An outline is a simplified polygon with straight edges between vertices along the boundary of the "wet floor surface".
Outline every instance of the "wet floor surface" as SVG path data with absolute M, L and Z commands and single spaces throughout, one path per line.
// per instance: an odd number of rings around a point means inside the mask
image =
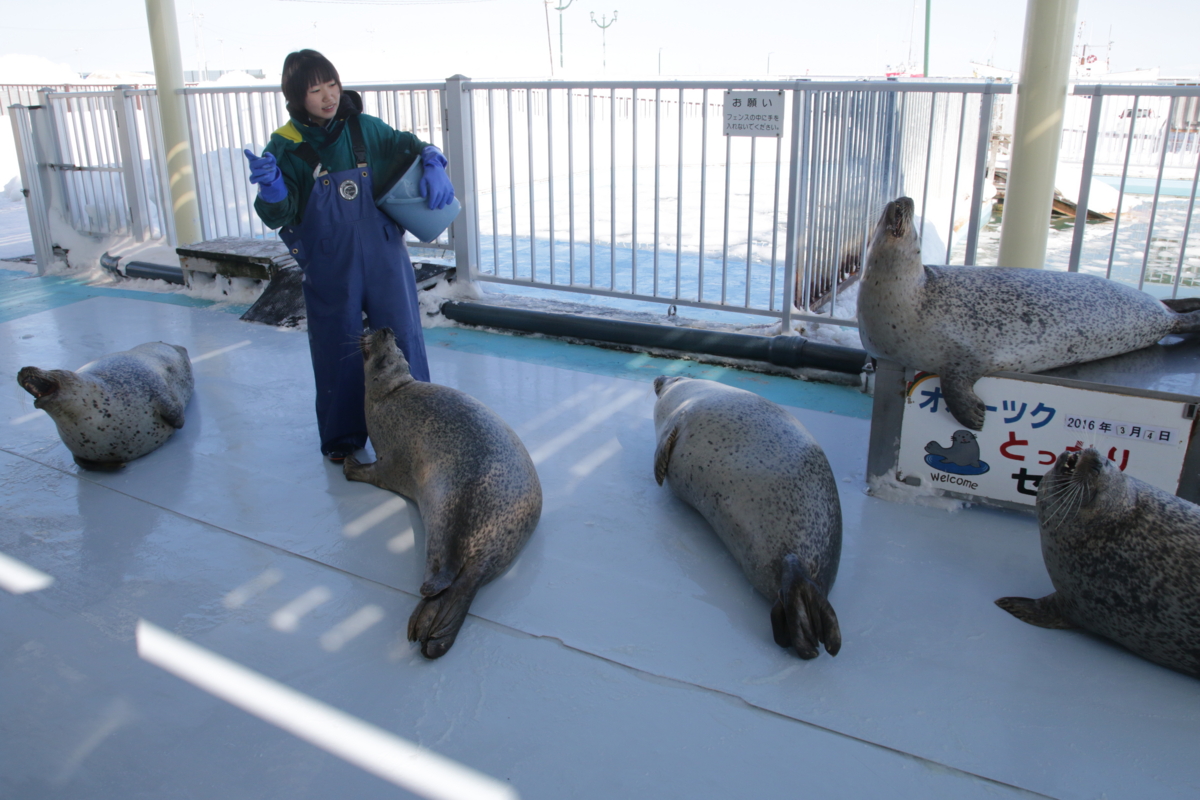
M 423 572 L 424 532 L 412 503 L 370 485 L 347 482 L 317 451 L 306 335 L 247 323 L 219 310 L 163 303 L 150 295 L 96 297 L 11 311 L 0 324 L 0 372 L 11 376 L 0 396 L 0 553 L 46 577 L 17 594 L 0 590 L 0 796 L 7 798 L 385 798 L 411 796 L 393 770 L 399 749 L 413 743 L 529 798 L 687 797 L 1194 797 L 1200 789 L 1200 684 L 1087 635 L 1025 626 L 992 604 L 1001 595 L 1039 596 L 1050 592 L 1031 515 L 975 508 L 954 512 L 887 502 L 864 494 L 869 399 L 850 389 L 523 338 L 447 329 L 428 331 L 432 378 L 483 400 L 518 431 L 536 462 L 546 498 L 541 523 L 511 570 L 479 593 L 458 641 L 443 659 L 427 662 L 403 636 Z M 824 446 L 838 481 L 846 529 L 841 571 L 830 597 L 842 626 L 843 651 L 804 662 L 772 643 L 767 600 L 757 595 L 704 521 L 653 481 L 652 376 L 665 372 L 704 375 L 758 390 L 794 413 Z M 75 368 L 100 355 L 157 339 L 188 347 L 197 379 L 185 426 L 161 448 L 114 473 L 85 472 L 74 464 L 51 421 L 13 379 L 22 365 Z M 214 657 L 240 677 L 239 691 L 214 668 L 198 678 L 188 662 Z M 334 714 L 348 732 L 321 743 L 332 724 Z M 268 710 L 259 702 L 285 687 L 291 691 Z M 36 294 L 33 279 L 0 283 Z

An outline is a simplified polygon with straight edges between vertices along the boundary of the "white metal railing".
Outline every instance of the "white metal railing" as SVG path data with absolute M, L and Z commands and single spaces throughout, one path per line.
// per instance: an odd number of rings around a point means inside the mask
M 1114 219 L 1103 228 L 1090 224 L 1075 224 L 1068 266 L 1074 272 L 1082 268 L 1133 284 L 1158 296 L 1178 297 L 1181 289 L 1200 289 L 1200 241 L 1190 242 L 1198 186 L 1200 182 L 1200 86 L 1164 86 L 1076 85 L 1072 100 L 1087 102 L 1088 114 L 1081 158 L 1083 176 L 1079 189 L 1078 208 L 1088 208 L 1097 166 L 1119 164 L 1118 197 Z M 1154 188 L 1147 201 L 1135 203 L 1127 189 L 1131 176 L 1152 179 Z
M 171 238 L 174 218 L 163 210 L 170 208 L 156 91 L 121 87 L 106 91 L 70 92 L 44 92 L 40 103 L 51 110 L 52 132 L 49 160 L 41 165 L 56 173 L 61 186 L 69 219 L 76 230 L 98 235 L 129 234 L 139 241 L 157 238 Z
M 465 213 L 434 246 L 454 250 L 463 277 L 503 284 L 774 317 L 788 330 L 794 317 L 854 323 L 854 308 L 838 305 L 839 288 L 860 269 L 871 229 L 884 202 L 903 193 L 915 198 L 923 221 L 924 256 L 929 263 L 974 262 L 983 209 L 992 189 L 985 179 L 993 97 L 1012 91 L 1008 84 L 875 81 L 841 82 L 482 82 L 457 76 L 444 83 L 347 86 L 362 93 L 365 110 L 446 150 Z M 94 233 L 160 234 L 171 221 L 158 129 L 144 114 L 157 100 L 153 90 L 46 94 L 58 153 L 47 166 L 60 174 L 74 226 Z M 242 148 L 260 149 L 287 118 L 281 93 L 273 88 L 184 88 L 203 236 L 274 237 L 253 211 L 254 194 Z M 725 92 L 755 90 L 782 102 L 783 124 L 779 137 L 725 137 L 721 127 Z
M 838 284 L 859 269 L 872 227 L 885 200 L 902 193 L 915 197 L 925 221 L 926 255 L 932 263 L 948 262 L 955 244 L 972 264 L 976 239 L 961 234 L 978 230 L 986 190 L 983 181 L 992 94 L 1010 91 L 1008 85 L 875 82 L 601 82 L 597 83 L 464 81 L 471 118 L 474 248 L 469 254 L 478 280 L 778 317 L 789 326 L 793 304 L 801 316 L 853 322 L 853 313 L 837 310 Z M 778 94 L 788 108 L 782 135 L 777 140 L 722 136 L 723 95 L 728 89 Z

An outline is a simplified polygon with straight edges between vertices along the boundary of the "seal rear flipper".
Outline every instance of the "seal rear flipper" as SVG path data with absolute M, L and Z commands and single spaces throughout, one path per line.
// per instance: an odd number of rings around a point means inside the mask
M 1195 311 L 1200 310 L 1200 298 L 1192 297 L 1187 298 L 1170 298 L 1162 299 L 1161 302 L 1173 311 L 1180 314 L 1185 314 Z
M 1056 592 L 1039 599 L 1035 599 L 1019 597 L 1006 597 L 996 600 L 995 604 L 1021 621 L 1040 627 L 1054 629 L 1071 629 L 1077 627 L 1068 620 L 1063 615 L 1059 607 Z
M 408 641 L 420 643 L 422 655 L 430 659 L 439 658 L 451 648 L 464 622 L 478 587 L 476 581 L 460 578 L 441 593 L 432 597 L 424 597 L 411 615 L 408 626 Z
M 678 426 L 675 426 L 658 444 L 655 452 L 654 473 L 657 484 L 661 486 L 667 474 L 670 458 L 678 436 Z
M 969 376 L 940 374 L 941 388 L 947 408 L 954 418 L 965 427 L 978 431 L 983 428 L 986 412 L 986 405 L 976 394 L 973 387 L 979 376 Z
M 782 580 L 778 598 L 771 611 L 773 635 L 777 644 L 785 648 L 794 648 L 801 658 L 810 659 L 819 655 L 818 644 L 823 644 L 830 655 L 834 656 L 839 652 L 841 643 L 840 628 L 835 613 L 820 587 L 811 578 L 795 554 L 788 554 L 784 559 Z
M 1173 333 L 1192 333 L 1200 331 L 1200 306 L 1195 298 L 1186 298 L 1169 303 L 1162 301 L 1178 314 L 1173 320 L 1174 326 Z

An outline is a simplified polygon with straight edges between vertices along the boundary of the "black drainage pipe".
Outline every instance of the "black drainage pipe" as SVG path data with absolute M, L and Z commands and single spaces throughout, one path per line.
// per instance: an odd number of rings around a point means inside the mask
M 864 350 L 814 342 L 799 336 L 759 336 L 618 320 L 568 315 L 457 301 L 446 301 L 441 308 L 443 315 L 454 321 L 471 325 L 645 347 L 650 347 L 760 361 L 787 367 L 811 367 L 851 374 L 861 373 L 868 357 Z

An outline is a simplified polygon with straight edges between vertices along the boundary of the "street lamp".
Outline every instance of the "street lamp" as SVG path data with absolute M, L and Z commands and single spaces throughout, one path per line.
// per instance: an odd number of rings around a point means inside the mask
M 603 67 L 606 71 L 606 29 L 617 21 L 617 11 L 615 10 L 611 20 L 607 20 L 606 16 L 602 14 L 602 20 L 599 22 L 595 21 L 594 12 L 590 12 L 591 18 L 591 22 L 597 25 L 602 31 L 602 41 Z
M 555 7 L 555 10 L 559 12 L 560 42 L 560 69 L 563 68 L 563 33 L 562 12 L 566 10 L 575 0 L 567 0 L 565 5 L 559 5 Z M 561 3 L 561 0 L 557 1 Z

